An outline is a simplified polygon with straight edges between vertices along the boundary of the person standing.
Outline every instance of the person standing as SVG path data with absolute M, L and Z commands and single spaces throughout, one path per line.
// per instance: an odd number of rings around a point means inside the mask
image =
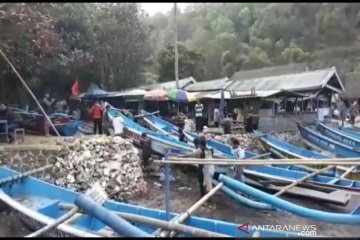
M 9 142 L 12 143 L 13 143 L 15 139 L 14 138 L 13 133 L 16 128 L 21 124 L 22 120 L 21 116 L 18 114 L 16 114 L 4 104 L 0 104 L 0 119 L 3 120 L 7 120 L 8 128 L 8 134 Z
M 220 114 L 219 105 L 216 105 L 214 111 L 214 116 L 213 114 L 214 121 L 214 125 L 217 129 L 219 126 L 220 118 Z
M 97 131 L 101 136 L 102 132 L 102 124 L 103 110 L 102 106 L 98 100 L 97 99 L 95 103 L 89 110 L 89 112 L 93 120 L 94 126 L 94 134 L 97 134 Z
M 247 111 L 245 111 L 244 115 L 245 125 L 245 129 L 247 133 L 251 133 L 253 130 L 253 117 L 254 115 L 253 108 L 251 105 Z
M 188 114 L 184 121 L 184 131 L 189 132 L 194 132 L 196 129 L 194 121 L 191 119 L 191 115 L 189 112 Z
M 212 187 L 212 178 L 214 174 L 214 165 L 205 165 L 199 164 L 197 170 L 197 175 L 200 189 L 201 197 L 205 196 L 206 192 L 207 192 L 211 191 Z M 212 159 L 213 155 L 213 151 L 211 149 L 207 149 L 206 146 L 206 140 L 204 136 L 200 136 L 199 138 L 194 139 L 194 145 L 196 146 L 196 150 L 194 152 L 180 156 L 181 157 L 190 157 L 206 159 Z M 209 202 L 208 207 L 212 208 L 216 208 L 212 201 L 208 200 Z
M 197 100 L 197 102 L 195 106 L 195 110 L 196 124 L 196 130 L 197 132 L 201 132 L 203 127 L 203 108 L 204 110 L 203 104 L 199 101 L 201 100 Z
M 245 150 L 240 147 L 240 143 L 238 139 L 234 138 L 232 140 L 232 146 L 234 155 L 234 159 L 244 159 L 245 157 Z M 234 178 L 239 181 L 243 183 L 245 183 L 243 173 L 243 166 L 236 166 L 235 171 L 235 176 Z

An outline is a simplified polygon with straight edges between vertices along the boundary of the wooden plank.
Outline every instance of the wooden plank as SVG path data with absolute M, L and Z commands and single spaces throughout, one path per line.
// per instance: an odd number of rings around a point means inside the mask
M 317 175 L 321 173 L 334 167 L 335 166 L 328 166 L 328 167 L 318 170 L 307 175 L 295 181 L 289 185 L 282 189 L 273 196 L 279 196 L 289 190 L 294 187 L 300 183 L 301 183 L 312 177 Z
M 351 198 L 351 196 L 348 192 L 340 190 L 333 191 L 332 193 L 326 193 L 315 190 L 309 189 L 304 188 L 295 186 L 294 188 L 290 189 L 287 193 L 291 195 L 304 197 L 316 200 L 322 202 L 326 202 L 334 204 L 343 206 L 347 205 Z M 262 187 L 272 191 L 280 191 L 283 187 L 279 186 L 269 185 L 263 185 L 253 180 L 247 178 L 246 181 L 250 185 L 258 187 Z

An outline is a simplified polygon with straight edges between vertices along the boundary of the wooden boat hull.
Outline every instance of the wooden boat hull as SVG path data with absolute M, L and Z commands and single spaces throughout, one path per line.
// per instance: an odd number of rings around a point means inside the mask
M 298 124 L 298 128 L 302 137 L 307 141 L 316 146 L 327 151 L 335 153 L 337 156 L 344 157 L 358 157 L 360 156 L 360 152 L 355 150 L 348 146 L 329 138 L 325 136 L 324 136 L 315 130 L 308 127 L 305 127 L 300 124 Z
M 59 203 L 73 204 L 79 193 L 54 185 L 32 177 L 28 177 L 23 180 L 3 185 L 0 191 L 0 200 L 16 211 L 23 221 L 34 231 L 50 223 L 66 212 L 59 208 Z M 84 214 L 72 222 L 59 225 L 58 228 L 53 229 L 45 234 L 45 236 L 54 237 L 98 237 L 103 236 L 105 232 L 109 236 L 117 236 L 111 231 L 107 230 L 108 228 L 101 222 L 88 214 Z M 234 237 L 242 237 L 251 236 L 255 231 L 249 226 L 249 235 L 237 229 L 239 224 L 192 216 L 186 221 L 185 225 L 196 227 L 207 230 L 228 235 Z M 117 211 L 145 216 L 163 220 L 167 219 L 165 211 L 138 206 L 107 200 L 104 206 L 109 210 Z M 296 237 L 295 233 L 275 231 L 265 231 L 259 231 L 261 237 Z M 2 167 L 0 170 L 0 179 L 14 175 L 16 172 L 10 169 Z M 153 233 L 157 228 L 147 224 L 141 224 L 137 226 L 147 233 Z M 172 218 L 177 216 L 178 214 L 171 213 Z M 182 236 L 189 237 L 189 233 Z
M 107 107 L 107 113 L 111 120 L 118 112 L 123 121 L 124 127 L 128 130 L 124 133 L 129 137 L 135 139 L 139 141 L 142 133 L 146 133 L 151 140 L 151 146 L 152 150 L 158 154 L 163 155 L 169 152 L 176 154 L 182 154 L 191 152 L 195 149 L 185 143 L 169 137 L 159 133 L 154 132 L 139 125 L 128 118 L 118 110 L 112 107 Z
M 341 143 L 350 147 L 355 151 L 356 151 L 360 152 L 360 136 L 359 138 L 355 135 L 341 130 L 325 124 L 320 122 L 317 122 L 316 128 L 321 134 Z

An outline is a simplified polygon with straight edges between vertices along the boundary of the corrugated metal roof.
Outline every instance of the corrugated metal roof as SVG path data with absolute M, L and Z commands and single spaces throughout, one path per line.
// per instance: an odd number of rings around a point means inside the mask
M 190 92 L 205 91 L 212 91 L 221 90 L 222 88 L 227 86 L 228 83 L 229 85 L 229 80 L 226 76 L 225 78 L 212 80 L 206 81 L 197 82 L 189 85 L 184 88 L 185 90 Z
M 322 88 L 331 78 L 335 76 L 341 85 L 341 82 L 336 73 L 335 68 L 331 68 L 327 69 L 312 71 L 308 71 L 296 74 L 287 74 L 276 76 L 258 78 L 243 80 L 234 81 L 225 89 L 231 91 L 250 91 L 254 87 L 256 92 L 262 91 L 279 90 L 297 91 L 308 90 L 319 88 Z
M 248 79 L 259 78 L 269 76 L 282 75 L 286 74 L 299 73 L 306 71 L 307 67 L 307 63 L 299 63 L 295 64 L 291 64 L 279 66 L 257 69 L 246 71 L 242 71 L 234 73 L 230 80 L 244 80 Z
M 171 89 L 176 88 L 176 81 L 168 81 L 170 82 L 156 83 L 158 84 L 148 85 L 144 85 L 137 88 L 139 89 L 147 90 L 160 89 Z M 179 79 L 179 87 L 182 89 L 190 84 L 196 83 L 196 81 L 193 77 L 189 77 L 187 78 Z

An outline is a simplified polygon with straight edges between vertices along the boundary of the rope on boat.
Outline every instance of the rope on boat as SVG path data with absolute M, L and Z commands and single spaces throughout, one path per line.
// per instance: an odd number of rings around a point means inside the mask
M 137 214 L 114 211 L 113 210 L 114 213 L 123 218 L 129 221 L 139 223 L 147 224 L 162 228 L 168 230 L 172 230 L 190 234 L 199 237 L 231 237 L 228 235 L 214 232 L 194 227 L 188 226 L 181 224 L 173 222 L 169 222 L 150 217 L 142 216 Z M 63 210 L 68 210 L 73 208 L 75 206 L 72 204 L 66 204 L 60 203 L 59 208 Z
M 189 208 L 188 210 L 181 214 L 182 215 L 177 216 L 170 221 L 170 223 L 181 223 L 188 219 L 191 215 L 218 191 L 224 185 L 221 181 L 221 183 L 217 184 L 214 188 L 205 195 L 198 201 Z M 161 233 L 162 229 L 158 229 L 152 234 L 157 235 L 160 231 L 159 236 L 163 237 L 167 237 L 167 236 L 169 233 L 169 232 L 162 232 Z M 174 237 L 176 234 L 176 232 L 172 231 L 170 234 L 170 237 Z
M 324 168 L 311 173 L 303 177 L 298 180 L 295 181 L 289 185 L 285 187 L 278 192 L 273 195 L 275 196 L 279 196 L 292 188 L 310 178 L 321 173 L 334 167 L 335 166 L 329 166 Z
M 21 173 L 17 175 L 11 176 L 7 178 L 3 179 L 0 180 L 0 186 L 7 183 L 17 181 L 15 180 L 21 179 L 23 178 L 39 172 L 41 172 L 52 167 L 54 165 L 50 164 L 36 169 L 35 169 L 22 173 Z

